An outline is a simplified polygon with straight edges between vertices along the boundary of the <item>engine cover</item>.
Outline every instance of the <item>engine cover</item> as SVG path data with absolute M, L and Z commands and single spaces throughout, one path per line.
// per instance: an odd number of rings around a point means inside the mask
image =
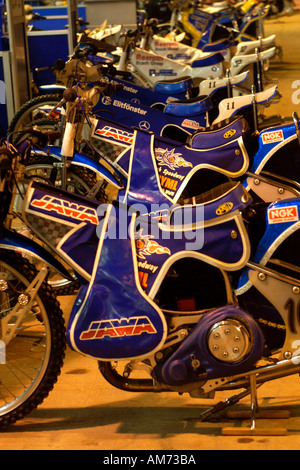
M 261 357 L 264 349 L 264 337 L 256 321 L 245 311 L 235 306 L 228 305 L 204 315 L 186 339 L 173 355 L 168 358 L 166 362 L 156 367 L 155 371 L 159 380 L 173 386 L 185 385 L 191 383 L 248 372 Z
M 215 324 L 208 333 L 207 340 L 209 350 L 213 357 L 223 362 L 233 364 L 237 363 L 244 359 L 251 350 L 252 344 L 251 335 L 245 324 L 240 321 L 240 319 L 230 318 L 227 319 Z

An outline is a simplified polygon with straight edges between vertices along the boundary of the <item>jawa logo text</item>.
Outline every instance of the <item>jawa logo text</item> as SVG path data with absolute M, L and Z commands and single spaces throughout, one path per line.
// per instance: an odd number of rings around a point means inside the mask
M 104 137 L 108 138 L 112 138 L 118 141 L 131 144 L 133 143 L 133 134 L 128 132 L 113 128 L 109 126 L 106 126 L 101 129 L 96 129 L 95 134 Z
M 43 196 L 41 200 L 36 199 L 31 202 L 31 206 L 39 208 L 45 211 L 55 212 L 61 215 L 65 216 L 84 222 L 89 222 L 93 224 L 98 225 L 98 219 L 96 210 L 86 206 L 77 204 L 69 201 L 57 198 L 50 196 Z
M 111 338 L 118 338 L 128 336 L 138 336 L 143 333 L 152 334 L 158 333 L 149 318 L 145 316 L 140 317 L 136 317 L 117 319 L 97 321 L 92 322 L 89 326 L 88 330 L 82 332 L 80 336 L 80 340 L 90 340 L 101 339 L 107 336 Z

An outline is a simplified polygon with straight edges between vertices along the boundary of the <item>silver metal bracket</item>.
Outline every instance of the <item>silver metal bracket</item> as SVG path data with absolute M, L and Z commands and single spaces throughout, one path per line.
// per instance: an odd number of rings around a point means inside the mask
M 257 419 L 286 419 L 290 418 L 290 412 L 287 410 L 274 410 L 268 409 L 263 410 L 259 408 L 257 396 L 257 390 L 256 375 L 253 374 L 249 376 L 250 387 L 249 392 L 251 396 L 251 400 L 250 411 L 234 411 L 227 413 L 227 418 L 240 419 L 246 419 L 250 418 L 250 426 L 246 427 L 227 427 L 222 429 L 222 435 L 231 436 L 282 436 L 287 435 L 287 428 L 273 427 L 273 425 L 266 427 L 257 427 L 256 423 Z
M 207 421 L 215 414 L 225 410 L 225 409 L 238 403 L 242 399 L 249 395 L 250 395 L 251 399 L 250 411 L 231 411 L 226 414 L 227 418 L 238 420 L 250 418 L 250 426 L 244 427 L 226 427 L 222 428 L 222 435 L 231 436 L 282 436 L 287 434 L 287 429 L 285 428 L 273 427 L 273 425 L 266 427 L 257 427 L 257 419 L 286 419 L 290 418 L 290 412 L 287 410 L 282 410 L 260 409 L 258 403 L 257 394 L 257 390 L 262 384 L 257 385 L 255 373 L 249 375 L 249 388 L 246 389 L 238 394 L 232 396 L 224 401 L 219 402 L 213 407 L 202 413 L 200 417 L 201 421 Z
M 18 328 L 22 322 L 23 318 L 31 308 L 39 289 L 41 285 L 44 281 L 48 273 L 48 269 L 45 267 L 40 270 L 36 276 L 24 292 L 21 293 L 18 298 L 19 299 L 16 303 L 14 307 L 5 317 L 1 318 L 0 322 L 0 326 L 1 340 L 7 345 L 15 335 Z

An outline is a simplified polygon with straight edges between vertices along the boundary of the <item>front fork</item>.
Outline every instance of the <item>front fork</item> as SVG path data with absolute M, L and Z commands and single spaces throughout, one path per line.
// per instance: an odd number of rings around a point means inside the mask
M 21 292 L 15 291 L 17 301 L 14 307 L 8 311 L 0 312 L 0 339 L 7 345 L 15 335 L 26 314 L 30 311 L 35 300 L 35 298 L 41 285 L 44 281 L 48 273 L 48 267 L 43 267 L 37 274 L 25 291 Z M 9 281 L 6 277 L 5 272 L 0 272 L 0 293 L 5 293 L 9 288 Z M 10 302 L 13 299 L 9 299 Z

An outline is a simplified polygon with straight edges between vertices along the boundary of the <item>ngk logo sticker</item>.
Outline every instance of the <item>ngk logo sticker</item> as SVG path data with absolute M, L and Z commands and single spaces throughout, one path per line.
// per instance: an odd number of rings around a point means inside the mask
M 283 132 L 282 130 L 278 130 L 276 131 L 268 132 L 264 134 L 263 135 L 263 144 L 266 144 L 280 142 L 284 140 Z
M 298 208 L 297 206 L 286 206 L 288 207 L 274 208 L 270 208 L 268 212 L 268 218 L 269 224 L 283 223 L 288 222 L 299 221 Z

